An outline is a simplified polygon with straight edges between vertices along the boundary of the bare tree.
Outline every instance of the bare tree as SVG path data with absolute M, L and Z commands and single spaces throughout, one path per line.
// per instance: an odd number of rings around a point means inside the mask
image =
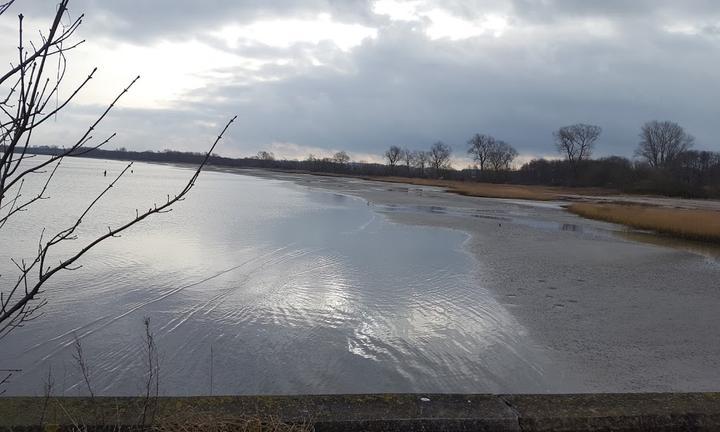
M 594 146 L 602 131 L 602 129 L 598 126 L 583 123 L 562 127 L 553 133 L 557 150 L 560 154 L 564 155 L 567 160 L 573 163 L 588 159 L 591 157 Z
M 432 145 L 430 149 L 428 154 L 430 163 L 432 166 L 436 175 L 439 176 L 440 171 L 449 167 L 450 157 L 452 153 L 451 147 L 440 140 Z
M 59 99 L 59 88 L 64 79 L 67 64 L 66 54 L 84 41 L 72 42 L 73 35 L 82 22 L 83 16 L 66 23 L 68 0 L 60 0 L 48 32 L 40 35 L 40 43 L 24 43 L 23 15 L 19 15 L 18 59 L 0 78 L 0 86 L 9 92 L 0 102 L 0 228 L 38 201 L 48 199 L 47 188 L 66 157 L 83 155 L 106 144 L 115 137 L 114 133 L 103 139 L 96 139 L 92 134 L 118 101 L 140 77 L 133 79 L 79 136 L 75 141 L 68 143 L 60 153 L 46 158 L 37 158 L 29 153 L 32 135 L 39 127 L 62 111 L 94 76 L 96 68 L 64 99 Z M 194 185 L 213 150 L 235 118 L 228 122 L 212 144 L 201 163 L 182 189 L 174 196 L 168 195 L 167 200 L 144 211 L 137 210 L 127 221 L 92 238 L 77 248 L 69 248 L 71 241 L 79 239 L 78 231 L 95 207 L 131 168 L 132 162 L 96 196 L 88 198 L 88 205 L 70 225 L 52 234 L 47 227 L 38 227 L 38 238 L 35 256 L 27 259 L 13 260 L 19 275 L 11 280 L 6 277 L 0 278 L 0 339 L 13 329 L 39 316 L 38 312 L 46 302 L 41 295 L 49 280 L 58 273 L 79 268 L 78 260 L 103 241 L 114 237 L 152 215 L 171 211 L 171 206 L 184 198 Z M 28 175 L 45 176 L 37 191 L 27 191 L 25 180 Z M 61 259 L 50 258 L 50 251 L 63 250 Z M 51 60 L 58 60 L 55 67 L 50 66 Z M 8 9 L 4 6 L 0 6 L 0 14 Z
M 682 127 L 675 122 L 667 121 L 650 121 L 643 125 L 640 135 L 641 140 L 635 153 L 646 160 L 651 166 L 657 168 L 666 167 L 671 163 L 682 153 L 690 149 L 694 143 L 694 137 L 686 133 Z
M 332 158 L 332 162 L 339 164 L 346 164 L 350 162 L 350 158 L 348 154 L 344 151 L 339 151 L 334 154 Z
M 410 174 L 410 172 L 411 168 L 414 163 L 415 156 L 415 152 L 412 151 L 406 148 L 404 150 L 403 148 L 402 159 L 405 164 L 408 175 Z
M 389 167 L 391 172 L 394 172 L 395 167 L 402 157 L 403 151 L 400 147 L 396 146 L 391 146 L 385 153 L 385 158 L 387 159 Z
M 473 159 L 478 165 L 480 172 L 483 172 L 487 165 L 492 151 L 496 143 L 495 138 L 489 135 L 481 134 L 475 134 L 468 142 L 469 147 L 468 152 L 473 158 Z
M 429 160 L 429 156 L 427 152 L 421 150 L 414 152 L 414 163 L 416 167 L 420 169 L 421 176 L 425 176 L 425 168 L 428 164 Z
M 502 171 L 510 169 L 513 160 L 517 157 L 518 153 L 512 146 L 504 141 L 500 140 L 493 143 L 488 153 L 488 162 L 494 171 Z

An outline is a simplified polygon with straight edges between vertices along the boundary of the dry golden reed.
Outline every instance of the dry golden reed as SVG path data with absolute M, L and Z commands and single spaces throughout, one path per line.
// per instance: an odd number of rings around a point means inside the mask
M 709 210 L 696 210 L 662 207 L 654 207 L 634 205 L 583 203 L 575 203 L 566 208 L 571 212 L 587 218 L 621 224 L 639 229 L 655 231 L 661 233 L 684 238 L 703 241 L 720 242 L 720 212 Z

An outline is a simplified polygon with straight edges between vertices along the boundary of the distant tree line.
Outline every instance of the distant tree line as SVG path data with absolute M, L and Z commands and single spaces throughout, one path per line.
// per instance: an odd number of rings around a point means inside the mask
M 397 146 L 391 146 L 384 154 L 385 159 L 388 163 L 389 171 L 389 175 L 397 175 L 413 177 L 424 177 L 430 175 L 436 177 L 441 177 L 448 172 L 452 170 L 450 162 L 452 151 L 450 146 L 441 141 L 437 141 L 427 151 L 423 150 L 410 150 L 406 148 L 403 149 Z
M 352 162 L 346 152 L 338 152 L 332 157 L 319 158 L 311 154 L 304 160 L 288 160 L 276 159 L 272 152 L 260 151 L 255 156 L 240 158 L 229 158 L 215 154 L 211 155 L 208 161 L 210 165 L 223 167 L 256 168 L 344 174 L 370 176 L 382 176 L 388 174 L 388 168 L 385 164 L 375 163 Z M 184 152 L 172 150 L 154 151 L 131 151 L 121 148 L 115 150 L 99 149 L 92 150 L 81 147 L 70 156 L 101 159 L 136 161 L 175 164 L 197 164 L 205 155 L 197 152 Z M 28 153 L 44 155 L 56 155 L 62 153 L 65 149 L 54 146 L 36 146 L 28 149 Z
M 635 160 L 617 156 L 590 159 L 601 130 L 598 126 L 580 124 L 561 128 L 554 133 L 557 150 L 564 156 L 563 160 L 536 159 L 525 164 L 513 173 L 513 183 L 612 188 L 629 193 L 648 193 L 692 197 L 720 197 L 720 152 L 692 150 L 695 139 L 674 121 L 651 121 L 644 124 L 639 135 L 640 140 L 635 150 Z
M 692 197 L 720 197 L 720 152 L 692 150 L 695 139 L 674 121 L 650 121 L 642 126 L 634 160 L 618 156 L 612 156 L 596 159 L 592 158 L 595 146 L 602 133 L 600 126 L 581 123 L 562 127 L 553 132 L 555 148 L 562 159 L 552 160 L 541 158 L 530 161 L 514 170 L 513 164 L 519 153 L 509 143 L 486 134 L 475 133 L 467 142 L 467 152 L 475 163 L 471 169 L 453 170 L 446 163 L 451 159 L 450 147 L 443 145 L 447 150 L 443 155 L 444 164 L 433 166 L 429 172 L 425 168 L 430 152 L 411 151 L 392 145 L 385 155 L 390 175 L 431 176 L 458 180 L 579 187 L 603 187 L 631 193 L 648 193 Z M 406 169 L 397 169 L 400 160 L 407 160 Z
M 562 158 L 557 160 L 534 159 L 518 167 L 513 165 L 519 153 L 511 144 L 487 134 L 476 133 L 468 139 L 466 150 L 475 165 L 460 170 L 451 168 L 452 148 L 442 141 L 437 141 L 426 150 L 412 150 L 394 144 L 383 155 L 385 163 L 354 162 L 346 152 L 340 151 L 329 157 L 316 157 L 310 153 L 304 160 L 279 160 L 272 152 L 261 151 L 251 158 L 228 158 L 213 154 L 209 161 L 211 165 L 371 176 L 395 176 L 441 178 L 464 181 L 610 188 L 629 193 L 648 193 L 692 197 L 720 197 L 720 153 L 693 150 L 695 139 L 676 123 L 669 121 L 651 121 L 642 126 L 634 160 L 618 156 L 592 159 L 595 146 L 603 131 L 598 125 L 578 124 L 561 127 L 553 133 L 555 149 Z M 84 157 L 175 163 L 196 164 L 203 159 L 203 154 L 167 150 L 160 152 L 136 152 L 123 149 L 86 152 L 79 148 Z M 30 151 L 41 154 L 57 154 L 63 150 L 51 147 L 35 147 Z

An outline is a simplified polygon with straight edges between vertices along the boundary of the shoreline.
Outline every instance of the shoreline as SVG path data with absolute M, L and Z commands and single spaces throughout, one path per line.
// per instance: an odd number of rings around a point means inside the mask
M 98 398 L 36 397 L 0 398 L 0 429 L 32 431 L 75 430 L 79 421 L 85 430 L 225 430 L 230 425 L 242 430 L 257 430 L 261 421 L 276 431 L 311 431 L 323 432 L 346 431 L 407 431 L 490 430 L 502 432 L 566 430 L 581 431 L 616 430 L 661 430 L 665 431 L 716 430 L 720 427 L 720 393 L 647 394 L 578 394 L 574 395 L 440 394 L 415 393 L 411 394 L 380 394 L 265 396 L 202 396 L 196 397 L 124 398 L 102 397 Z M 140 422 L 146 412 L 150 413 L 148 422 Z
M 720 243 L 720 223 L 714 222 L 715 219 L 720 220 L 720 200 L 706 200 L 666 197 L 661 196 L 620 194 L 616 191 L 594 188 L 571 188 L 480 183 L 470 183 L 430 179 L 422 179 L 398 177 L 370 177 L 320 173 L 277 170 L 239 168 L 223 169 L 216 168 L 212 171 L 229 172 L 244 172 L 264 171 L 294 175 L 306 175 L 333 178 L 343 178 L 409 186 L 433 187 L 442 189 L 448 193 L 468 197 L 549 202 L 563 202 L 567 211 L 587 219 L 593 219 L 625 226 L 629 228 L 652 231 L 659 235 L 688 240 L 714 244 Z M 688 219 L 696 219 L 702 223 L 691 223 Z
M 658 195 L 621 193 L 615 190 L 590 187 L 571 187 L 515 184 L 471 182 L 425 178 L 382 176 L 372 176 L 267 168 L 237 167 L 228 167 L 213 165 L 207 165 L 204 170 L 209 172 L 244 173 L 254 173 L 263 172 L 279 174 L 298 175 L 326 178 L 335 178 L 414 186 L 442 188 L 449 193 L 461 196 L 480 198 L 537 201 L 562 201 L 567 203 L 582 202 L 609 204 L 623 204 L 656 207 L 720 211 L 720 199 L 687 198 Z M 143 163 L 173 166 L 183 168 L 198 168 L 193 164 L 169 162 L 139 161 Z M 480 191 L 465 191 L 458 189 L 458 185 L 480 188 L 484 193 Z

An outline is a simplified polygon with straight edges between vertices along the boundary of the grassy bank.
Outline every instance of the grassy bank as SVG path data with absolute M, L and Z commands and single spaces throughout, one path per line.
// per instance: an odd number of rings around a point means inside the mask
M 640 206 L 636 205 L 581 203 L 576 203 L 566 207 L 570 212 L 588 218 L 626 225 L 634 228 L 654 231 L 665 234 L 688 239 L 715 242 L 720 242 L 720 212 L 708 210 L 693 210 L 673 208 Z
M 536 200 L 545 201 L 560 200 L 569 195 L 585 195 L 602 196 L 617 193 L 610 190 L 595 188 L 569 188 L 546 186 L 501 184 L 469 182 L 435 179 L 398 177 L 370 177 L 369 180 L 398 183 L 402 183 L 425 186 L 434 186 L 446 188 L 451 192 L 462 195 L 479 197 Z
M 143 401 L 135 398 L 55 398 L 49 403 L 43 398 L 0 398 L 0 422 L 0 431 L 188 431 L 294 432 L 379 431 L 391 432 L 468 430 L 497 431 L 629 431 L 642 430 L 683 431 L 688 430 L 717 431 L 720 426 L 720 393 L 654 393 L 543 395 L 439 394 L 388 394 L 265 396 L 164 397 L 157 400 L 160 411 L 173 420 L 162 425 L 136 423 L 137 408 Z

